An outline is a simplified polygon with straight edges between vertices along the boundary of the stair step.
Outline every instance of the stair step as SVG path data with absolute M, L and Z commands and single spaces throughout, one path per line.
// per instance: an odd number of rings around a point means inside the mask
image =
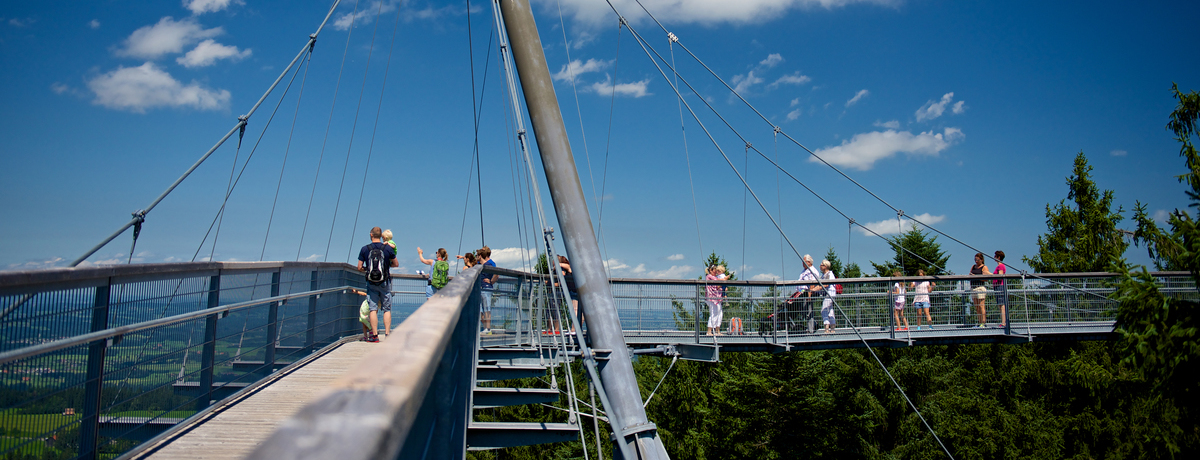
M 486 450 L 548 443 L 577 441 L 579 437 L 579 426 L 565 423 L 471 422 L 468 427 L 467 442 L 468 450 Z
M 473 401 L 475 409 L 479 409 L 543 403 L 552 403 L 559 400 L 559 391 L 552 389 L 518 388 L 494 388 L 476 387 L 474 391 Z
M 253 371 L 265 367 L 265 362 L 261 360 L 253 361 L 255 360 L 239 360 L 232 362 L 233 369 L 239 371 Z M 291 362 L 286 362 L 276 361 L 273 366 L 273 369 L 279 369 L 291 364 Z
M 540 377 L 546 375 L 546 367 L 539 365 L 477 365 L 476 381 L 492 381 L 536 377 Z

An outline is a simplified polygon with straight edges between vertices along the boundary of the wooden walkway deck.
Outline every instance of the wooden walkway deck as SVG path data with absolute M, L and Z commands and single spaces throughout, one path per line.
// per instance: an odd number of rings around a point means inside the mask
M 251 394 L 217 409 L 191 424 L 191 428 L 160 442 L 133 458 L 160 460 L 189 459 L 242 459 L 270 435 L 279 424 L 318 396 L 335 380 L 354 367 L 377 344 L 362 342 L 348 342 L 292 371 L 286 375 Z

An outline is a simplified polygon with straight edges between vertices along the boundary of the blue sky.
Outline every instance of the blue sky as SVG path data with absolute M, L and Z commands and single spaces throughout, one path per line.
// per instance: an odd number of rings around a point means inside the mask
M 1074 154 L 1084 151 L 1100 187 L 1113 190 L 1127 217 L 1137 199 L 1159 213 L 1186 205 L 1182 187 L 1172 178 L 1184 168 L 1165 124 L 1174 104 L 1168 89 L 1176 81 L 1185 92 L 1200 88 L 1196 2 L 977 2 L 806 0 L 642 2 L 680 41 L 769 120 L 760 119 L 658 28 L 632 0 L 613 3 L 655 50 L 671 59 L 696 90 L 683 96 L 800 252 L 820 257 L 830 248 L 862 266 L 891 256 L 883 240 L 849 228 L 846 220 L 760 158 L 747 159 L 745 145 L 700 100 L 708 101 L 742 136 L 848 215 L 882 232 L 896 232 L 895 213 L 784 138 L 772 136 L 775 125 L 895 206 L 984 251 L 1005 250 L 1012 266 L 1036 252 L 1036 236 L 1045 231 L 1045 205 L 1064 199 Z M 319 38 L 308 69 L 283 96 L 286 79 L 250 120 L 240 151 L 233 137 L 149 215 L 133 256 L 135 262 L 206 260 L 352 260 L 373 224 L 395 231 L 404 272 L 417 270 L 416 247 L 464 252 L 481 246 L 481 213 L 473 175 L 472 53 L 476 102 L 481 104 L 479 136 L 484 237 L 502 266 L 517 267 L 531 246 L 531 214 L 515 191 L 512 130 L 498 61 L 490 3 L 472 1 L 470 36 L 464 2 L 356 2 L 344 0 Z M 0 270 L 63 266 L 129 220 L 129 213 L 146 206 L 245 114 L 306 42 L 332 1 L 185 0 L 181 1 L 11 2 L 0 8 L 0 118 L 0 180 L 5 218 L 0 223 Z M 534 0 L 538 24 L 594 222 L 603 202 L 602 243 L 613 277 L 696 277 L 705 253 L 722 253 L 743 278 L 797 277 L 801 265 L 696 121 L 683 109 L 669 84 L 603 0 Z M 206 235 L 231 181 L 231 171 L 241 168 L 260 134 L 262 138 L 226 207 L 215 249 Z M 125 263 L 132 238 L 126 233 L 88 260 L 87 264 Z M 954 272 L 966 272 L 973 251 L 940 237 Z M 1129 250 L 1132 262 L 1147 263 L 1141 249 Z M 264 135 L 263 130 L 282 95 L 278 111 Z

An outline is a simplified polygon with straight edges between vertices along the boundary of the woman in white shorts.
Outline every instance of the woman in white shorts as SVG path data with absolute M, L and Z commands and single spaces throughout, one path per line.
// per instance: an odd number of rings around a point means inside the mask
M 986 316 L 985 303 L 987 291 L 983 280 L 976 281 L 972 280 L 972 292 L 971 297 L 978 315 L 979 328 L 986 327 Z M 989 275 L 993 273 L 990 270 L 984 263 L 984 255 L 978 252 L 974 257 L 974 264 L 969 272 L 973 275 Z
M 892 292 L 894 299 L 894 315 L 896 330 L 901 331 L 907 331 L 909 326 L 907 319 L 903 312 L 906 301 L 905 296 L 906 285 L 900 281 L 893 284 Z M 901 277 L 900 271 L 895 271 L 893 274 L 894 277 Z M 901 321 L 903 321 L 903 327 L 900 326 Z
M 932 331 L 932 320 L 930 314 L 930 299 L 929 295 L 934 283 L 927 281 L 913 282 L 911 285 L 915 292 L 914 299 L 914 307 L 916 311 L 918 325 L 917 330 L 921 330 L 922 326 L 922 312 L 924 316 L 928 323 L 928 328 Z M 925 276 L 925 272 L 919 268 L 917 276 Z

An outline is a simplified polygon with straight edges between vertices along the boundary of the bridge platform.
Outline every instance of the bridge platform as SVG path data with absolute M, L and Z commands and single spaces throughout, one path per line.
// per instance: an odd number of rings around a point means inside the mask
M 270 381 L 175 430 L 171 434 L 156 441 L 131 459 L 171 460 L 178 459 L 242 459 L 268 438 L 278 425 L 315 399 L 335 380 L 350 371 L 377 344 L 356 341 L 344 343 L 322 355 L 290 370 L 281 372 Z

